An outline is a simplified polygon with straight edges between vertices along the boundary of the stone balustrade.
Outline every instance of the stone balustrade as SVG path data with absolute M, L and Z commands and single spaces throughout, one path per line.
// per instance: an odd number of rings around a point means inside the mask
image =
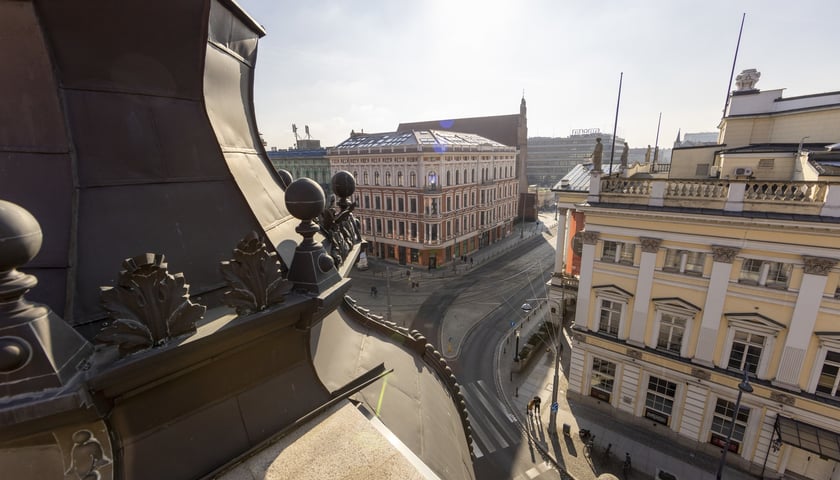
M 614 177 L 602 177 L 596 189 L 590 189 L 589 202 L 618 203 L 664 207 L 678 207 L 723 210 L 730 212 L 770 212 L 780 214 L 790 214 L 840 217 L 840 183 L 809 181 L 731 181 L 715 179 L 638 179 Z

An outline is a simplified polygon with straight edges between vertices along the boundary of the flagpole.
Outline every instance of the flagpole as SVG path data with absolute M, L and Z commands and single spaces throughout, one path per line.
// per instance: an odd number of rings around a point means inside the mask
M 610 158 L 610 167 L 608 175 L 612 176 L 613 168 L 613 164 L 615 148 L 616 135 L 618 116 L 620 103 L 621 91 L 623 79 L 623 72 L 621 72 L 620 79 L 616 109 L 614 127 L 612 139 L 612 144 Z
M 732 65 L 728 88 L 727 89 L 725 103 L 723 111 L 723 116 L 727 115 L 726 114 L 726 110 L 728 106 L 730 95 L 732 82 L 734 77 L 734 72 L 736 65 L 737 58 L 745 19 L 745 13 L 743 13 L 739 33 Z
M 657 129 L 655 144 L 655 148 L 654 152 L 658 152 L 658 141 L 660 132 L 661 120 L 662 113 L 660 111 Z M 654 155 L 654 158 L 652 163 L 656 163 L 657 157 L 657 155 Z

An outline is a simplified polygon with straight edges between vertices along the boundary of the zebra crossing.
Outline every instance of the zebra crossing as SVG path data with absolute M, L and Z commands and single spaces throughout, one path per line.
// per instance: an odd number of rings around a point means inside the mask
M 462 392 L 465 398 L 473 432 L 473 447 L 476 458 L 519 444 L 522 439 L 522 434 L 515 422 L 513 414 L 504 407 L 496 395 L 482 379 L 462 386 Z

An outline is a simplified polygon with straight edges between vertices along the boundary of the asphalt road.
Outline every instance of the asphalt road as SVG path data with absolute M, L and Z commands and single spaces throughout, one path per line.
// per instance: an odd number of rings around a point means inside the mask
M 470 331 L 464 341 L 458 358 L 449 362 L 461 385 L 471 419 L 476 457 L 475 468 L 479 480 L 526 478 L 550 479 L 559 478 L 558 473 L 541 464 L 539 453 L 522 441 L 526 438 L 512 414 L 501 400 L 494 358 L 498 347 L 512 330 L 511 321 L 518 321 L 525 317 L 519 308 L 526 300 L 545 296 L 545 283 L 552 272 L 554 248 L 541 237 L 536 237 L 531 241 L 527 241 L 498 258 L 447 282 L 430 295 L 418 310 L 413 326 L 429 338 L 440 338 L 440 320 L 456 302 L 493 301 L 499 305 Z M 503 348 L 504 354 L 513 357 L 515 340 L 511 338 Z M 539 263 L 543 271 L 539 273 Z

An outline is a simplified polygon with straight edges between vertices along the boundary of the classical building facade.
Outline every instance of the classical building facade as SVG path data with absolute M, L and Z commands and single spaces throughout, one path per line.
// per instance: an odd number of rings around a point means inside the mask
M 329 160 L 326 154 L 327 149 L 321 146 L 318 140 L 301 139 L 297 141 L 297 148 L 283 149 L 271 149 L 266 152 L 271 163 L 275 170 L 286 170 L 295 178 L 306 177 L 316 181 L 326 192 L 330 192 L 330 183 L 331 173 Z
M 587 193 L 557 191 L 563 204 L 585 228 L 575 239 L 565 235 L 561 251 L 579 251 L 580 277 L 568 390 L 642 427 L 651 427 L 685 445 L 719 455 L 732 427 L 729 466 L 775 478 L 791 474 L 818 480 L 836 480 L 840 453 L 840 257 L 840 181 L 831 167 L 838 160 L 826 146 L 837 142 L 840 108 L 836 92 L 782 100 L 781 91 L 761 92 L 750 87 L 734 92 L 722 122 L 720 145 L 675 150 L 670 177 L 650 178 L 592 175 Z M 746 371 L 752 391 L 738 390 Z M 709 167 L 717 166 L 721 178 L 708 178 Z M 705 164 L 706 174 L 692 178 L 696 172 Z
M 517 211 L 518 182 L 516 176 L 516 149 L 474 134 L 434 130 L 413 130 L 402 132 L 367 134 L 355 134 L 337 146 L 327 150 L 333 172 L 344 170 L 351 172 L 358 182 L 354 198 L 364 237 L 371 243 L 373 254 L 380 257 L 396 259 L 402 264 L 437 268 L 511 234 Z

